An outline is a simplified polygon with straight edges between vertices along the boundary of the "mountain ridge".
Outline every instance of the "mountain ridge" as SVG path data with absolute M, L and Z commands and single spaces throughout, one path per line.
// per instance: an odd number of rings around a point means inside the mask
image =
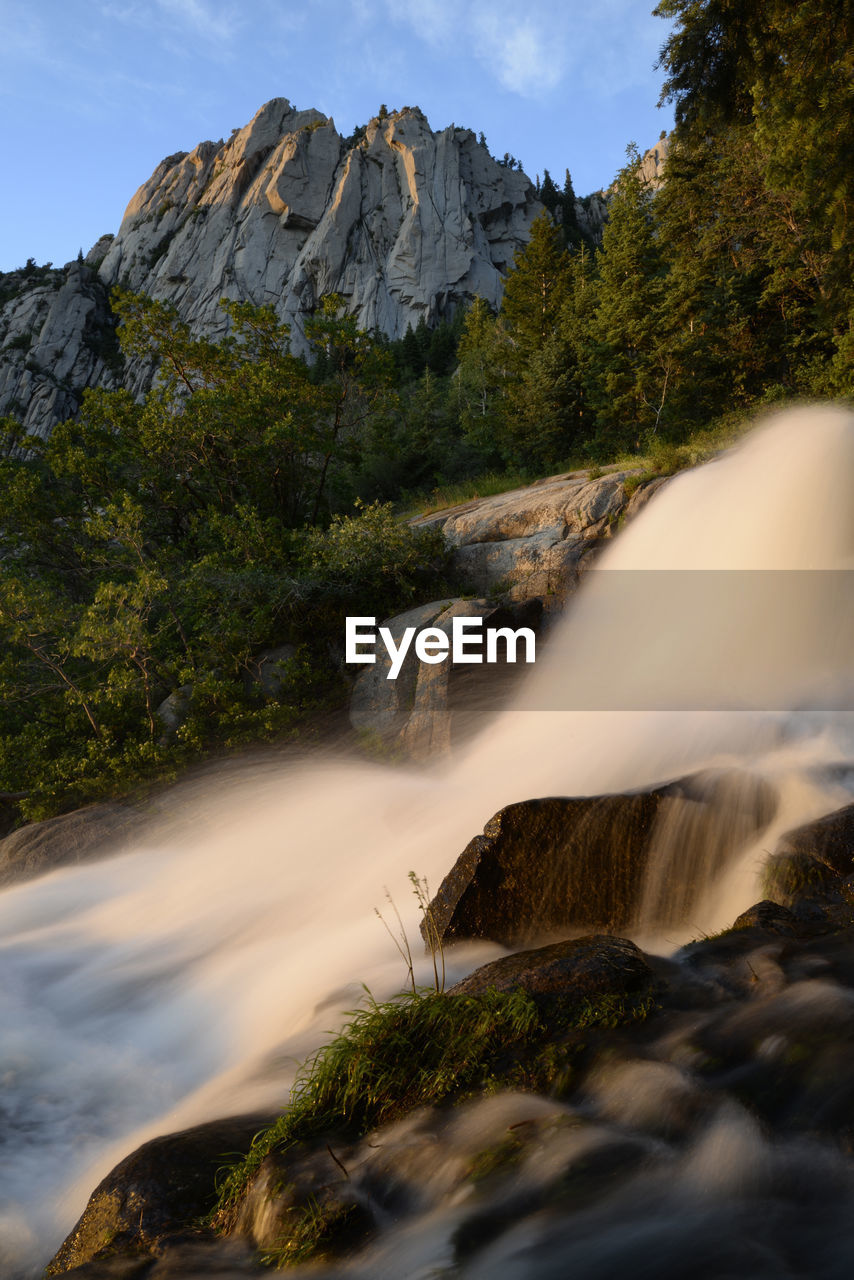
M 302 324 L 323 294 L 338 292 L 361 327 L 399 338 L 423 316 L 432 325 L 478 294 L 496 308 L 502 296 L 504 276 L 541 206 L 526 174 L 494 159 L 470 130 L 453 126 L 434 133 L 420 108 L 410 107 L 376 117 L 350 139 L 340 137 L 332 120 L 314 109 L 297 111 L 285 97 L 264 104 L 249 123 L 225 140 L 200 142 L 192 151 L 167 155 L 131 198 L 116 236 L 102 236 L 84 258 L 59 270 L 28 266 L 0 279 L 0 412 L 20 417 L 28 431 L 47 436 L 55 422 L 76 413 L 86 387 L 123 385 L 140 395 L 151 384 L 151 367 L 117 364 L 108 292 L 118 284 L 171 303 L 198 336 L 221 337 L 228 324 L 218 302 L 223 297 L 271 305 L 291 327 L 294 350 L 306 351 Z

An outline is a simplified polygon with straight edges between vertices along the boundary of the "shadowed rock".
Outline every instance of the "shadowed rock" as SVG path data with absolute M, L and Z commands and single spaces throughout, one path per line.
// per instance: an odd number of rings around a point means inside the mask
M 105 803 L 90 806 L 58 817 L 27 825 L 0 840 L 0 885 L 33 878 L 59 867 L 74 865 L 108 855 L 119 841 L 133 832 L 142 817 L 133 809 L 116 803 Z
M 803 901 L 838 897 L 844 880 L 854 874 L 854 805 L 848 805 L 823 817 L 783 834 L 780 838 L 765 867 L 765 888 L 769 898 L 788 907 Z
M 763 780 L 731 771 L 701 773 L 645 792 L 585 798 L 548 798 L 521 802 L 500 810 L 468 845 L 442 883 L 429 909 L 440 941 L 486 937 L 510 946 L 583 926 L 620 930 L 637 917 L 645 904 L 644 917 L 658 923 L 687 918 L 705 874 L 715 874 L 773 818 L 777 795 Z M 702 851 L 702 866 L 691 864 L 692 849 Z M 651 890 L 644 883 L 649 870 Z
M 150 1254 L 163 1238 L 184 1231 L 213 1207 L 216 1172 L 236 1155 L 245 1155 L 255 1134 L 272 1120 L 270 1116 L 256 1115 L 222 1120 L 149 1141 L 119 1163 L 94 1190 L 82 1216 L 46 1269 L 46 1276 L 59 1275 L 83 1264 L 117 1255 Z M 117 1271 L 117 1275 L 133 1275 L 134 1271 Z
M 492 988 L 503 993 L 521 989 L 537 999 L 558 999 L 572 1002 L 638 993 L 649 988 L 653 975 L 640 950 L 633 942 L 618 937 L 591 935 L 513 954 L 484 965 L 450 989 L 448 995 L 480 995 Z
M 738 916 L 731 927 L 736 930 L 754 928 L 758 928 L 785 935 L 790 935 L 794 932 L 795 916 L 785 907 L 766 899 L 756 904 Z

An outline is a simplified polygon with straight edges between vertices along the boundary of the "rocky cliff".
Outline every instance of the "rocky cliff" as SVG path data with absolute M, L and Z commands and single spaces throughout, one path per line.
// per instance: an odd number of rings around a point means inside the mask
M 458 304 L 479 295 L 498 305 L 504 276 L 540 207 L 526 174 L 498 164 L 471 131 L 453 126 L 435 134 L 419 109 L 410 107 L 373 120 L 352 139 L 342 139 L 331 120 L 314 110 L 298 111 L 281 98 L 272 100 L 227 141 L 200 143 L 193 151 L 167 156 L 131 200 L 117 235 L 102 237 L 83 261 L 57 271 L 35 268 L 0 277 L 0 411 L 20 415 L 29 429 L 45 434 L 55 420 L 75 411 L 85 386 L 115 384 L 117 376 L 107 299 L 116 283 L 173 303 L 197 333 L 216 337 L 225 331 L 220 297 L 272 304 L 291 326 L 296 350 L 302 346 L 302 323 L 324 293 L 339 292 L 362 327 L 399 337 L 423 316 L 430 324 L 452 313 Z M 123 380 L 136 391 L 143 390 L 149 370 L 125 369 Z
M 117 283 L 173 304 L 197 334 L 216 338 L 226 332 L 221 297 L 271 305 L 291 327 L 295 350 L 304 351 L 303 323 L 324 293 L 340 293 L 362 328 L 400 337 L 423 317 L 432 325 L 478 294 L 497 308 L 505 275 L 541 207 L 528 176 L 494 160 L 472 131 L 452 125 L 435 133 L 417 106 L 378 117 L 346 140 L 318 110 L 298 111 L 283 97 L 264 104 L 252 121 L 225 141 L 207 142 L 165 158 L 131 199 L 117 234 L 102 236 L 83 259 L 59 269 L 28 266 L 0 277 L 0 414 L 14 414 L 32 431 L 46 436 L 55 422 L 76 413 L 86 387 L 127 385 L 137 394 L 148 388 L 151 368 L 120 364 L 109 305 L 109 292 Z M 597 239 L 607 216 L 607 194 L 600 192 L 575 202 L 579 223 Z M 658 151 L 643 160 L 658 175 Z

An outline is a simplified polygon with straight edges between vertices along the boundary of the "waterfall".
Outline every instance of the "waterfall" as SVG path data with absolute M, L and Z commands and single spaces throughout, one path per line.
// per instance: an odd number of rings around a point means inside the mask
M 516 704 L 493 720 L 458 758 L 422 771 L 332 760 L 223 766 L 162 796 L 147 829 L 105 862 L 60 870 L 0 893 L 2 1144 L 0 1179 L 0 1272 L 9 1279 L 35 1276 L 73 1224 L 97 1181 L 141 1140 L 216 1116 L 284 1104 L 294 1067 L 360 998 L 363 983 L 380 999 L 401 987 L 406 974 L 374 912 L 391 893 L 411 939 L 417 938 L 418 910 L 406 876 L 412 868 L 435 887 L 466 843 L 499 807 L 535 796 L 600 794 L 645 786 L 711 766 L 754 772 L 774 785 L 780 804 L 772 825 L 754 842 L 720 834 L 693 840 L 691 813 L 658 834 L 635 933 L 662 950 L 699 931 L 721 928 L 757 898 L 760 862 L 778 832 L 851 800 L 844 774 L 831 766 L 854 759 L 854 721 L 849 704 L 847 571 L 854 560 L 854 415 L 834 408 L 802 408 L 767 423 L 730 455 L 671 481 L 608 552 L 558 628 Z M 475 943 L 451 950 L 450 973 L 457 977 L 500 952 L 493 944 Z M 731 833 L 740 823 L 735 797 L 719 824 Z M 741 849 L 735 862 L 721 852 L 734 843 Z

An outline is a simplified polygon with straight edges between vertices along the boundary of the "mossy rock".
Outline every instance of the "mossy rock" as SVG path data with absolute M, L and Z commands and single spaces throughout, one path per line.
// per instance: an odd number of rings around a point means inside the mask
M 256 1115 L 213 1122 L 152 1140 L 121 1161 L 94 1190 L 82 1216 L 46 1269 L 45 1276 L 57 1276 L 92 1261 L 107 1261 L 116 1255 L 116 1265 L 132 1269 L 117 1274 L 137 1274 L 132 1268 L 133 1258 L 149 1258 L 165 1237 L 184 1231 L 213 1208 L 216 1174 L 233 1156 L 247 1152 L 256 1133 L 270 1121 L 270 1116 Z

